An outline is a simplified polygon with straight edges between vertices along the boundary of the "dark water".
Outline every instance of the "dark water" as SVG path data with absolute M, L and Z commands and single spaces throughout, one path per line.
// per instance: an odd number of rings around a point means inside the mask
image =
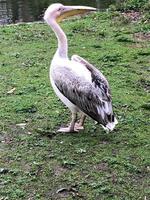
M 107 8 L 112 3 L 116 1 L 114 0 L 65 0 L 58 0 L 60 1 L 52 0 L 0 0 L 0 24 L 5 24 L 21 22 L 29 22 L 41 20 L 43 15 L 44 11 L 50 4 L 58 2 L 63 4 L 66 5 L 83 5 L 96 7 L 103 10 Z

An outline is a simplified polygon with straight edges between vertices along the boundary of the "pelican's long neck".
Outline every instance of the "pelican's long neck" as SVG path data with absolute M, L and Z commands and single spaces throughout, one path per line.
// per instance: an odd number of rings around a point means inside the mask
M 59 56 L 63 58 L 67 58 L 68 56 L 68 49 L 67 38 L 64 32 L 61 28 L 57 23 L 55 20 L 53 20 L 49 22 L 49 24 L 54 32 L 57 38 L 58 42 L 58 48 L 56 52 Z

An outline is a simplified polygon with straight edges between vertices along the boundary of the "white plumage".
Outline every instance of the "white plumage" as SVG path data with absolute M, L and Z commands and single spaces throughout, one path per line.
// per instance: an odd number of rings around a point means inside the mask
M 69 61 L 68 54 L 68 47 L 66 35 L 60 27 L 57 22 L 62 20 L 64 18 L 78 14 L 85 13 L 91 11 L 95 11 L 96 9 L 91 7 L 81 6 L 65 6 L 61 4 L 51 4 L 46 11 L 44 17 L 45 21 L 49 24 L 56 35 L 58 42 L 58 48 L 51 63 L 50 70 L 50 76 L 51 84 L 56 94 L 67 107 L 71 110 L 72 114 L 72 120 L 69 126 L 65 128 L 61 128 L 57 131 L 64 132 L 71 132 L 78 131 L 83 128 L 84 121 L 87 115 L 89 116 L 102 125 L 104 129 L 113 130 L 117 122 L 116 118 L 114 116 L 112 108 L 112 104 L 110 92 L 109 85 L 106 79 L 103 74 L 99 71 L 92 65 L 82 58 L 76 55 L 71 56 L 73 57 Z M 79 111 L 81 114 L 81 118 L 78 124 L 77 121 L 77 114 Z

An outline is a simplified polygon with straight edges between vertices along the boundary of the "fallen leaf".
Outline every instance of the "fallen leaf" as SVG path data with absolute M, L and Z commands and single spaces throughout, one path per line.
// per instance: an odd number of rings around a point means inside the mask
M 6 93 L 8 94 L 12 94 L 16 89 L 17 88 L 12 88 L 11 90 Z
M 16 126 L 18 126 L 23 129 L 25 129 L 26 123 L 19 123 L 21 124 L 16 124 Z
M 68 190 L 67 188 L 61 188 L 57 190 L 56 193 L 60 193 L 65 191 L 69 191 Z

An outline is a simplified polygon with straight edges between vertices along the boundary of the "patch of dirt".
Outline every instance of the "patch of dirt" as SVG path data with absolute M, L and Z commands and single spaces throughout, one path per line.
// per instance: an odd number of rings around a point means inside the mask
M 146 33 L 140 32 L 139 33 L 135 33 L 134 36 L 134 38 L 138 41 L 150 41 L 150 32 Z
M 142 86 L 146 92 L 150 92 L 150 81 L 144 79 L 140 79 L 138 83 L 138 85 Z
M 133 11 L 129 11 L 131 12 L 123 12 L 122 15 L 129 20 L 133 22 L 135 22 L 141 19 L 142 17 L 141 13 L 139 12 Z
M 13 138 L 5 134 L 6 135 L 0 135 L 0 143 L 4 144 L 8 144 L 8 145 L 12 143 L 13 142 Z
M 118 179 L 116 174 L 114 172 L 111 177 L 112 182 L 113 184 L 117 183 Z
M 145 48 L 146 46 L 146 44 L 140 43 L 135 43 L 127 46 L 130 48 L 138 48 L 136 49 L 141 48 Z
M 60 166 L 56 166 L 54 170 L 54 174 L 55 176 L 59 176 L 66 172 L 67 170 L 67 169 Z
M 108 163 L 104 162 L 100 163 L 94 166 L 94 169 L 102 171 L 108 171 L 109 167 L 108 168 Z

